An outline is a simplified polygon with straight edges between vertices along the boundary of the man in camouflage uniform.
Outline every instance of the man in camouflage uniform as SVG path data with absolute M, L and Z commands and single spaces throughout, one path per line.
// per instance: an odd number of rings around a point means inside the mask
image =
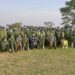
M 49 40 L 50 32 L 48 28 L 46 31 L 45 42 L 45 46 L 49 47 Z
M 23 50 L 29 50 L 29 39 L 26 34 L 25 34 L 23 38 Z
M 35 34 L 33 33 L 31 37 L 30 38 L 30 46 L 33 50 L 33 48 L 37 48 L 38 46 L 38 40 Z
M 7 41 L 7 33 L 6 28 L 2 27 L 0 30 L 0 48 L 3 52 L 4 48 L 3 47 L 4 45 L 4 43 L 3 43 L 6 38 Z
M 55 31 L 55 35 L 57 43 L 57 46 L 60 47 L 61 45 L 61 32 L 59 28 L 58 27 Z
M 22 43 L 22 38 L 20 34 L 16 39 L 16 50 L 22 50 L 22 46 L 23 48 Z
M 61 31 L 61 40 L 60 38 L 61 42 L 61 46 L 63 49 L 64 41 L 66 39 L 65 36 L 65 32 L 63 31 Z
M 15 52 L 15 39 L 13 35 L 10 35 L 12 36 L 8 39 L 9 45 L 9 51 L 11 52 Z
M 7 50 L 8 50 L 9 46 L 8 48 L 8 43 L 7 39 L 5 39 L 1 41 L 1 51 L 3 52 Z
M 46 31 L 42 30 L 41 33 L 39 40 L 39 44 L 40 48 L 44 49 L 45 47 L 45 32 Z
M 52 32 L 49 37 L 49 48 L 50 48 L 54 47 L 56 50 L 56 39 L 55 34 L 54 36 Z
M 71 41 L 71 47 L 74 48 L 75 48 L 75 30 L 72 30 L 70 35 Z

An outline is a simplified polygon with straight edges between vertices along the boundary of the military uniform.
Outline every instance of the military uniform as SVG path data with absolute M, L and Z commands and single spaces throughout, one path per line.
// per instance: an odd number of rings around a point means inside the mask
M 9 45 L 9 50 L 10 52 L 14 52 L 15 50 L 15 40 L 13 35 L 8 39 Z
M 3 46 L 4 44 L 3 43 L 6 38 L 7 41 L 7 31 L 3 29 L 0 29 L 0 49 L 3 50 L 4 50 Z
M 23 50 L 29 50 L 29 39 L 25 33 L 25 36 L 23 38 Z
M 38 46 L 38 40 L 36 36 L 34 35 L 36 34 L 32 34 L 32 36 L 30 38 L 30 46 L 33 50 L 33 48 L 37 48 Z
M 56 38 L 54 34 L 52 32 L 49 37 L 49 48 L 53 48 L 52 47 L 56 48 Z
M 1 41 L 1 51 L 3 52 L 8 50 L 8 43 L 7 39 L 5 39 Z
M 22 38 L 20 34 L 16 39 L 16 50 L 22 50 Z
M 49 47 L 49 41 L 50 31 L 48 30 L 46 31 L 45 42 L 45 46 Z

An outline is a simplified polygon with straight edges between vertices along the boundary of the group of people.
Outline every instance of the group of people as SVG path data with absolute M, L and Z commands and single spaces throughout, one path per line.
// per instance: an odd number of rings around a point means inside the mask
M 33 48 L 42 49 L 47 48 L 51 48 L 49 49 L 53 48 L 55 49 L 60 47 L 61 48 L 66 48 L 70 47 L 74 48 L 75 46 L 75 30 L 72 28 L 58 28 L 60 27 L 56 28 L 41 27 L 36 27 L 27 26 L 23 27 L 18 27 L 20 28 L 16 27 L 12 28 L 12 27 L 10 28 L 0 27 L 0 51 L 2 52 L 7 51 L 14 52 L 20 50 L 30 50 L 28 49 L 32 50 Z

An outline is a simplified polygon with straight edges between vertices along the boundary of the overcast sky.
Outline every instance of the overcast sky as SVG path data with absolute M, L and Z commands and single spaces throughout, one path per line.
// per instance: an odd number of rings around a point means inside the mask
M 24 26 L 25 25 L 43 25 L 43 22 L 50 21 L 54 22 L 56 26 L 60 25 L 61 21 L 61 15 L 59 9 L 60 8 L 64 6 L 66 1 L 69 1 L 67 0 L 0 0 L 0 25 L 4 25 L 13 23 L 18 22 L 22 22 Z

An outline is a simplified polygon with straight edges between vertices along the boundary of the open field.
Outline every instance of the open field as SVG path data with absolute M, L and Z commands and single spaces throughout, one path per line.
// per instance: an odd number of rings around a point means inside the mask
M 75 75 L 75 49 L 64 49 L 66 50 L 62 49 L 56 49 L 48 50 L 50 49 L 47 49 L 43 50 L 35 50 L 25 51 L 21 51 L 14 53 L 10 54 L 12 53 L 6 53 L 8 52 L 4 53 L 0 53 L 0 75 Z

